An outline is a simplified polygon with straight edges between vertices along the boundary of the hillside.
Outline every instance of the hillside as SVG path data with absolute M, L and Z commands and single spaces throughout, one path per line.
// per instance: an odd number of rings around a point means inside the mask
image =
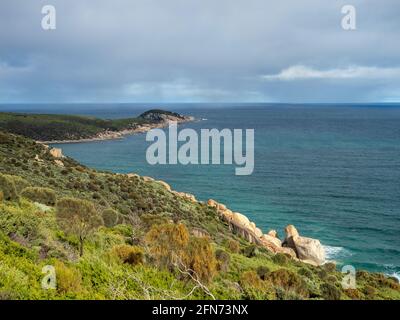
M 124 175 L 90 169 L 31 139 L 0 131 L 0 299 L 253 299 L 400 299 L 400 286 L 396 280 L 383 275 L 361 271 L 357 271 L 357 289 L 344 290 L 341 285 L 342 276 L 333 263 L 316 266 L 297 261 L 282 253 L 274 254 L 264 247 L 250 243 L 243 238 L 233 234 L 229 225 L 213 206 L 195 200 L 192 196 L 172 191 L 165 183 L 132 174 Z M 55 266 L 57 289 L 44 291 L 41 286 L 43 276 L 41 269 L 46 266 Z M 103 120 L 72 117 L 74 125 L 81 122 L 85 128 L 104 128 Z M 29 116 L 29 124 L 35 119 L 51 126 L 53 116 Z M 92 228 L 83 230 L 79 219 L 84 219 Z M 69 123 L 63 116 L 58 121 Z
M 25 136 L 38 141 L 55 141 L 93 139 L 102 135 L 116 133 L 123 131 L 129 131 L 140 130 L 141 126 L 161 126 L 168 120 L 181 122 L 190 120 L 190 118 L 172 112 L 160 110 L 149 110 L 135 118 L 113 119 L 101 119 L 92 117 L 73 115 L 37 114 L 2 112 L 0 114 L 0 129 L 4 130 L 8 132 Z

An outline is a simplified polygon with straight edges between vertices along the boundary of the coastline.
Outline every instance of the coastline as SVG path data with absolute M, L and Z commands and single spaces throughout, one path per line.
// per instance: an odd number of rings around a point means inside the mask
M 152 123 L 142 124 L 133 129 L 125 129 L 118 131 L 107 131 L 101 132 L 90 138 L 86 138 L 70 140 L 62 140 L 40 141 L 35 141 L 38 143 L 47 145 L 48 144 L 62 144 L 79 143 L 94 142 L 112 140 L 122 139 L 126 136 L 140 133 L 144 133 L 154 129 L 167 127 L 171 122 L 182 123 L 191 122 L 197 120 L 191 116 L 186 116 L 182 119 L 177 118 L 175 119 L 168 119 L 158 123 Z

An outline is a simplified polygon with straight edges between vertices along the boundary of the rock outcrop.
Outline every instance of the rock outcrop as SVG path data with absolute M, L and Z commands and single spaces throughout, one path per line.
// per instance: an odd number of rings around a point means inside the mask
M 245 215 L 238 212 L 233 212 L 223 204 L 211 199 L 206 202 L 208 206 L 216 209 L 221 219 L 226 222 L 233 233 L 245 239 L 249 242 L 262 246 L 274 253 L 281 253 L 290 256 L 291 258 L 315 265 L 322 265 L 325 261 L 325 252 L 319 240 L 300 236 L 296 228 L 292 225 L 286 226 L 285 231 L 286 236 L 283 242 L 278 238 L 276 230 L 270 230 L 267 234 L 263 234 L 261 229 Z M 171 189 L 170 185 L 163 181 L 154 179 L 150 177 L 143 176 L 142 179 L 146 182 L 155 182 L 163 186 L 166 190 L 179 197 L 194 203 L 199 203 L 193 194 L 175 191 Z M 195 236 L 200 237 L 207 236 L 206 231 L 194 228 L 192 232 Z M 131 173 L 127 177 L 139 177 L 137 174 Z
M 193 195 L 189 193 L 180 192 L 174 191 L 170 191 L 174 194 L 180 197 L 188 200 L 194 203 L 197 203 L 198 202 L 194 195 Z
M 288 225 L 285 229 L 286 237 L 283 243 L 277 236 L 277 232 L 274 230 L 269 231 L 268 234 L 263 234 L 262 230 L 257 227 L 255 223 L 251 221 L 244 215 L 238 212 L 233 212 L 224 205 L 212 199 L 208 199 L 207 205 L 216 209 L 222 220 L 227 222 L 232 232 L 252 243 L 263 246 L 274 253 L 282 253 L 294 258 L 313 265 L 322 265 L 325 261 L 324 249 L 318 240 L 300 236 L 296 228 L 292 225 Z
M 49 153 L 55 158 L 62 158 L 64 157 L 62 153 L 62 149 L 58 148 L 53 148 L 49 150 Z
M 138 174 L 134 173 L 129 173 L 128 172 L 127 177 L 132 178 L 140 178 L 140 176 Z
M 64 167 L 64 163 L 60 160 L 59 159 L 55 159 L 54 161 L 56 165 L 60 167 Z
M 146 176 L 141 177 L 143 178 L 144 182 L 151 182 L 155 181 L 153 178 Z
M 311 238 L 305 237 L 300 236 L 297 230 L 293 225 L 290 225 L 285 228 L 286 236 L 283 245 L 289 248 L 291 248 L 296 252 L 296 256 L 301 260 L 308 263 L 316 265 L 322 265 L 325 261 L 325 253 L 324 249 L 319 240 Z
M 155 181 L 158 183 L 163 186 L 163 187 L 169 191 L 171 191 L 171 189 L 170 185 L 165 182 L 161 180 L 157 180 L 159 181 Z

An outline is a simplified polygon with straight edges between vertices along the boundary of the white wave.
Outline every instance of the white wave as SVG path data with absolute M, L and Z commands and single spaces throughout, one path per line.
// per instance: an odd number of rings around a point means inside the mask
M 400 272 L 398 271 L 398 267 L 397 267 L 392 264 L 386 264 L 384 266 L 386 270 L 385 275 L 396 278 L 399 282 L 400 284 Z
M 399 272 L 395 272 L 391 274 L 388 275 L 395 278 L 399 281 L 400 284 L 400 273 Z
M 325 249 L 326 259 L 329 260 L 337 260 L 341 258 L 346 257 L 351 255 L 350 251 L 342 247 L 333 246 L 323 245 L 324 249 Z

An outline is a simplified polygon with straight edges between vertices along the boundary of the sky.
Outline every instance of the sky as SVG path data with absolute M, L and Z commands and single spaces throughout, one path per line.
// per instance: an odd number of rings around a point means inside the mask
M 352 102 L 400 102 L 400 1 L 396 0 L 147 0 L 45 0 L 0 0 L 0 103 L 99 102 L 279 102 L 285 103 Z M 343 5 L 353 5 L 356 10 L 356 30 L 343 30 L 342 25 Z M 43 5 L 53 5 L 56 10 L 56 30 L 42 29 Z

